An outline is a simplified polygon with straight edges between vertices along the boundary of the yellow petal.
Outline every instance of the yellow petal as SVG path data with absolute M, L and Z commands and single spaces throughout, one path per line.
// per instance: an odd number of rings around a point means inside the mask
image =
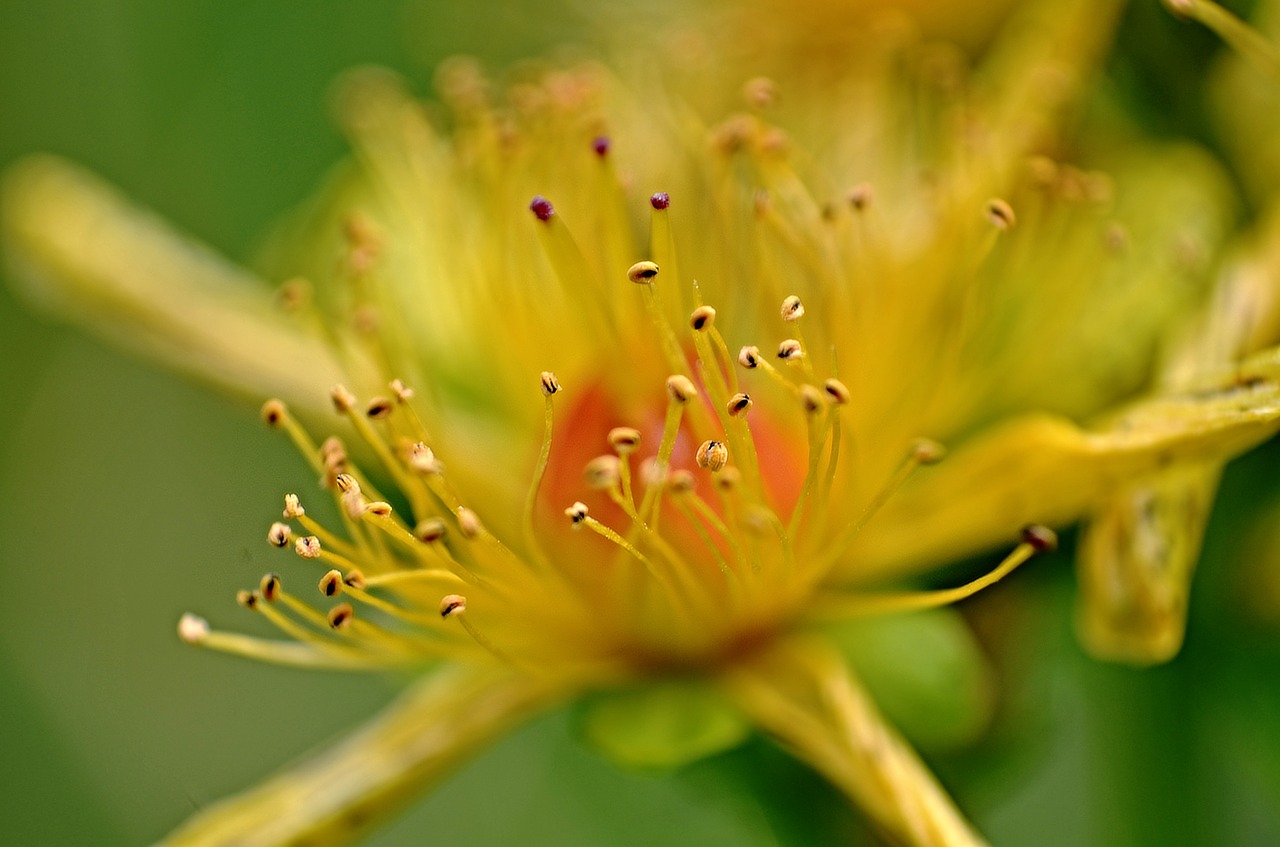
M 1013 419 L 978 436 L 938 466 L 919 472 L 870 524 L 849 557 L 843 575 L 856 582 L 908 572 L 914 568 L 986 548 L 1026 523 L 1065 525 L 1084 517 L 1124 485 L 1178 463 L 1224 461 L 1263 441 L 1280 429 L 1280 347 L 1251 357 L 1181 393 L 1138 402 L 1090 431 L 1057 416 L 1031 415 Z M 919 533 L 920 522 L 928 520 L 929 533 Z
M 156 847 L 276 847 L 305 844 L 309 847 L 330 847 L 350 843 L 372 825 L 396 812 L 422 789 L 516 723 L 555 700 L 559 691 L 544 681 L 506 672 L 458 670 L 441 673 L 414 687 L 372 721 L 334 746 L 245 792 L 222 801 L 196 814 Z
M 760 726 L 839 787 L 889 835 L 892 842 L 922 847 L 976 847 L 985 843 L 964 818 L 930 772 L 893 728 L 886 724 L 869 697 L 834 650 L 820 642 L 793 640 L 779 645 L 726 675 L 724 685 L 741 708 Z
M 125 346 L 220 385 L 245 392 L 256 400 L 270 395 L 311 404 L 341 378 L 340 368 L 325 343 L 284 320 L 267 285 L 203 247 L 183 238 L 157 218 L 137 208 L 102 181 L 66 161 L 50 156 L 33 156 L 7 173 L 0 205 L 5 245 L 14 276 L 37 301 Z

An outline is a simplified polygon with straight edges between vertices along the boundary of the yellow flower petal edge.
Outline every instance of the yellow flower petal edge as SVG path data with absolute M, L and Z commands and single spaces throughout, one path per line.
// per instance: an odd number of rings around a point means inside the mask
M 396 811 L 478 749 L 534 713 L 555 704 L 561 694 L 558 688 L 533 677 L 492 669 L 454 669 L 436 674 L 412 687 L 374 719 L 329 749 L 310 757 L 257 786 L 197 813 L 155 847 L 284 847 L 290 845 L 333 847 L 351 842 Z
M 927 768 L 893 728 L 886 724 L 862 687 L 839 656 L 827 644 L 798 638 L 780 643 L 724 676 L 723 684 L 730 697 L 767 732 L 847 794 L 883 830 L 896 841 L 933 847 L 977 847 L 986 843 L 971 827 Z
M 1135 479 L 1151 475 L 1175 463 L 1222 461 L 1246 451 L 1280 430 L 1280 349 L 1271 349 L 1248 358 L 1232 369 L 1203 379 L 1198 389 L 1138 403 L 1091 430 L 1056 416 L 1030 415 L 1009 421 L 980 436 L 924 476 L 912 481 L 884 509 L 883 517 L 869 525 L 841 572 L 854 583 L 903 573 L 925 561 L 965 551 L 978 551 L 991 543 L 990 526 L 1039 520 L 1052 525 L 1064 525 L 1108 502 L 1113 493 Z M 921 533 L 912 528 L 912 516 L 929 515 L 930 533 Z

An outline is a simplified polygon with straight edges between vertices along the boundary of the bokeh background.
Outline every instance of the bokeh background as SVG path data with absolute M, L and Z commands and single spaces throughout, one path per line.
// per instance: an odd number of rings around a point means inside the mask
M 260 426 L 254 409 L 237 406 L 29 311 L 0 285 L 0 563 L 7 574 L 0 615 L 0 842 L 17 845 L 134 845 L 152 842 L 192 810 L 251 782 L 371 714 L 395 693 L 397 679 L 279 670 L 183 647 L 173 633 L 178 615 L 189 608 L 222 623 L 238 620 L 231 595 L 273 566 L 263 536 L 283 494 L 309 475 L 285 442 Z M 448 54 L 470 53 L 492 66 L 592 39 L 592 12 L 561 0 L 455 3 L 438 0 L 278 3 L 236 0 L 6 0 L 0 13 L 0 166 L 39 149 L 76 158 L 229 256 L 246 261 L 272 220 L 300 201 L 344 152 L 326 114 L 327 87 L 342 69 L 369 61 L 396 68 L 427 93 L 433 67 Z M 998 845 L 1280 845 L 1280 540 L 1280 491 L 1273 474 L 1280 451 L 1270 445 L 1229 470 L 1197 578 L 1187 648 L 1168 666 L 1145 670 L 1103 666 L 1084 657 L 1072 638 L 1071 546 L 964 606 L 1000 671 L 1002 699 L 993 729 L 977 747 L 929 757 L 981 829 Z M 824 784 L 762 741 L 664 778 L 621 773 L 577 744 L 567 715 L 553 713 L 501 742 L 369 842 L 375 845 L 808 845 L 874 843 Z M 1104 88 L 1145 133 L 1219 143 L 1203 107 L 1201 79 L 1218 46 L 1212 38 L 1143 0 L 1129 10 Z

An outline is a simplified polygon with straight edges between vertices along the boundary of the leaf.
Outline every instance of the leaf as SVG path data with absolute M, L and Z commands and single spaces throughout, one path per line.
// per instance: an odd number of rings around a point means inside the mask
M 695 680 L 670 680 L 650 683 L 638 688 L 594 694 L 580 704 L 576 723 L 585 742 L 620 766 L 647 771 L 672 770 L 736 746 L 749 735 L 750 725 L 746 718 L 715 689 Z

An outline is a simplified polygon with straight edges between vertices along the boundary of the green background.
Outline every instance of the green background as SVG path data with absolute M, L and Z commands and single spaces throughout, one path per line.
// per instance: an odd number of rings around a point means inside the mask
M 186 648 L 174 636 L 174 622 L 188 608 L 219 622 L 240 621 L 231 596 L 272 566 L 263 536 L 283 493 L 310 474 L 285 443 L 258 425 L 257 416 L 29 312 L 0 287 L 0 562 L 6 573 L 0 628 L 0 840 L 13 844 L 144 845 L 196 808 L 241 787 L 363 719 L 392 697 L 396 680 L 281 670 Z M 10 1 L 0 13 L 0 164 L 41 149 L 78 159 L 229 256 L 245 259 L 271 220 L 301 200 L 344 150 L 326 117 L 326 88 L 339 71 L 361 62 L 387 64 L 409 75 L 425 93 L 435 63 L 458 51 L 477 55 L 490 66 L 553 48 L 589 30 L 583 12 L 547 3 L 335 2 Z M 1001 669 L 1004 696 L 996 730 L 978 748 L 933 758 L 963 806 L 996 844 L 1280 844 L 1280 648 L 1275 627 L 1245 609 L 1275 543 L 1245 546 L 1260 509 L 1274 508 L 1276 448 L 1267 448 L 1230 472 L 1196 587 L 1188 648 L 1169 666 L 1145 671 L 1101 666 L 1082 657 L 1072 637 L 1070 552 L 1041 562 L 968 607 Z M 825 786 L 763 742 L 663 779 L 623 774 L 579 747 L 562 713 L 543 718 L 495 746 L 371 842 L 378 845 L 741 845 L 855 843 L 867 836 Z M 1152 132 L 1212 139 L 1199 108 L 1196 66 L 1213 47 L 1212 38 L 1164 19 L 1151 3 L 1130 16 L 1111 85 Z

